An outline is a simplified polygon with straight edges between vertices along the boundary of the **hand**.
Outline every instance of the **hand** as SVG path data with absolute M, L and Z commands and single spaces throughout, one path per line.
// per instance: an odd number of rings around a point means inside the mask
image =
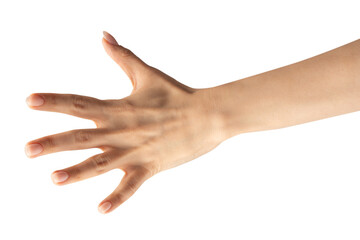
M 108 54 L 125 72 L 132 82 L 133 90 L 130 96 L 117 100 L 102 100 L 90 97 L 68 94 L 38 93 L 30 95 L 26 100 L 31 109 L 58 112 L 92 120 L 96 123 L 97 128 L 91 129 L 79 129 L 44 137 L 28 142 L 25 149 L 27 154 L 30 158 L 61 151 L 94 148 L 99 148 L 104 152 L 96 155 L 76 165 L 52 173 L 52 181 L 58 185 L 64 185 L 86 179 L 106 172 L 116 168 L 121 169 L 126 173 L 117 188 L 105 199 L 99 205 L 99 212 L 106 213 L 112 211 L 125 201 L 148 179 L 161 171 L 177 166 L 196 158 L 214 148 L 225 139 L 221 132 L 221 120 L 212 110 L 212 104 L 205 90 L 194 89 L 184 85 L 157 69 L 146 64 L 129 50 L 117 44 L 116 40 L 109 34 L 104 31 L 103 46 Z

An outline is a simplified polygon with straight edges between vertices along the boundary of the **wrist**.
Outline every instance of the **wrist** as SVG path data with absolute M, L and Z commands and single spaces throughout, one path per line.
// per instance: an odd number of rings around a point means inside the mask
M 231 92 L 231 86 L 221 85 L 219 86 L 210 88 L 198 89 L 195 94 L 205 112 L 205 116 L 208 121 L 212 123 L 213 129 L 215 129 L 217 136 L 223 141 L 234 136 L 239 134 L 243 132 L 247 132 L 249 127 L 244 124 L 239 117 L 241 110 L 241 103 Z
M 276 120 L 272 120 L 274 117 L 270 110 L 269 106 L 273 104 L 271 99 L 264 97 L 265 91 L 258 91 L 259 87 L 264 84 L 256 77 L 251 77 L 249 78 L 236 81 L 210 88 L 203 89 L 199 89 L 196 94 L 206 103 L 206 107 L 212 119 L 215 119 L 216 126 L 224 139 L 227 139 L 242 133 L 271 129 L 278 125 Z

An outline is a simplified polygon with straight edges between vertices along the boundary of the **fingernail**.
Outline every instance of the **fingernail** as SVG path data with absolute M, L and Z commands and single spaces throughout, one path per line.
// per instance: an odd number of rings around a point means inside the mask
M 31 157 L 36 155 L 42 152 L 43 150 L 43 149 L 42 145 L 36 143 L 34 144 L 29 144 L 25 146 L 25 152 L 28 157 Z
M 33 94 L 28 97 L 27 97 L 26 101 L 29 106 L 33 107 L 40 106 L 44 104 L 44 98 L 36 94 Z
M 119 45 L 115 39 L 112 35 L 105 31 L 103 31 L 103 34 L 106 41 L 113 45 Z
M 69 176 L 68 173 L 67 173 L 63 171 L 58 171 L 60 172 L 56 172 L 52 173 L 51 177 L 54 183 L 59 183 L 63 182 L 67 180 Z
M 110 209 L 112 205 L 111 203 L 107 201 L 107 202 L 102 203 L 98 208 L 99 212 L 103 213 L 104 214 Z

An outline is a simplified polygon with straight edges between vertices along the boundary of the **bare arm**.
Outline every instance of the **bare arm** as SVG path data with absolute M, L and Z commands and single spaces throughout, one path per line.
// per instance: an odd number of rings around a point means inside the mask
M 213 96 L 213 106 L 222 118 L 226 133 L 231 136 L 241 133 L 246 132 L 280 128 L 312 121 L 360 110 L 360 39 L 348 44 L 306 60 L 270 71 L 205 90 L 203 94 Z
M 242 133 L 284 127 L 360 110 L 360 40 L 334 50 L 301 62 L 213 88 L 203 89 L 195 89 L 184 85 L 157 69 L 148 65 L 129 50 L 119 45 L 111 35 L 104 33 L 103 45 L 107 53 L 127 74 L 133 85 L 133 90 L 130 96 L 113 100 L 102 100 L 90 97 L 70 94 L 38 93 L 30 95 L 27 99 L 28 106 L 35 110 L 58 112 L 72 115 L 94 121 L 97 127 L 92 129 L 78 129 L 46 136 L 28 142 L 25 149 L 28 156 L 32 158 L 62 151 L 93 148 L 98 148 L 104 151 L 75 165 L 52 173 L 52 179 L 56 185 L 60 186 L 73 183 L 102 174 L 117 168 L 125 173 L 117 188 L 99 204 L 99 212 L 110 213 L 133 195 L 142 184 L 157 173 L 192 160 L 214 148 L 229 137 Z

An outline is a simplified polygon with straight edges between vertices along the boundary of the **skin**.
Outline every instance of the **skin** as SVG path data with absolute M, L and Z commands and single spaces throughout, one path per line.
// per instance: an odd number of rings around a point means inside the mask
M 130 96 L 116 100 L 102 100 L 90 97 L 70 94 L 35 93 L 26 98 L 30 109 L 64 113 L 94 121 L 97 127 L 93 129 L 79 129 L 43 137 L 29 142 L 25 146 L 26 154 L 31 158 L 61 151 L 94 148 L 98 148 L 104 151 L 76 165 L 52 173 L 52 179 L 56 185 L 66 185 L 105 173 L 116 168 L 123 170 L 125 174 L 117 188 L 99 204 L 99 211 L 103 213 L 111 212 L 132 196 L 145 181 L 160 172 L 192 160 L 208 152 L 230 137 L 246 132 L 265 130 L 285 127 L 360 110 L 360 41 L 358 40 L 331 51 L 294 64 L 213 88 L 195 89 L 182 84 L 159 70 L 146 64 L 131 51 L 119 45 L 111 35 L 104 31 L 103 45 L 107 53 L 123 70 L 132 82 L 133 90 Z

